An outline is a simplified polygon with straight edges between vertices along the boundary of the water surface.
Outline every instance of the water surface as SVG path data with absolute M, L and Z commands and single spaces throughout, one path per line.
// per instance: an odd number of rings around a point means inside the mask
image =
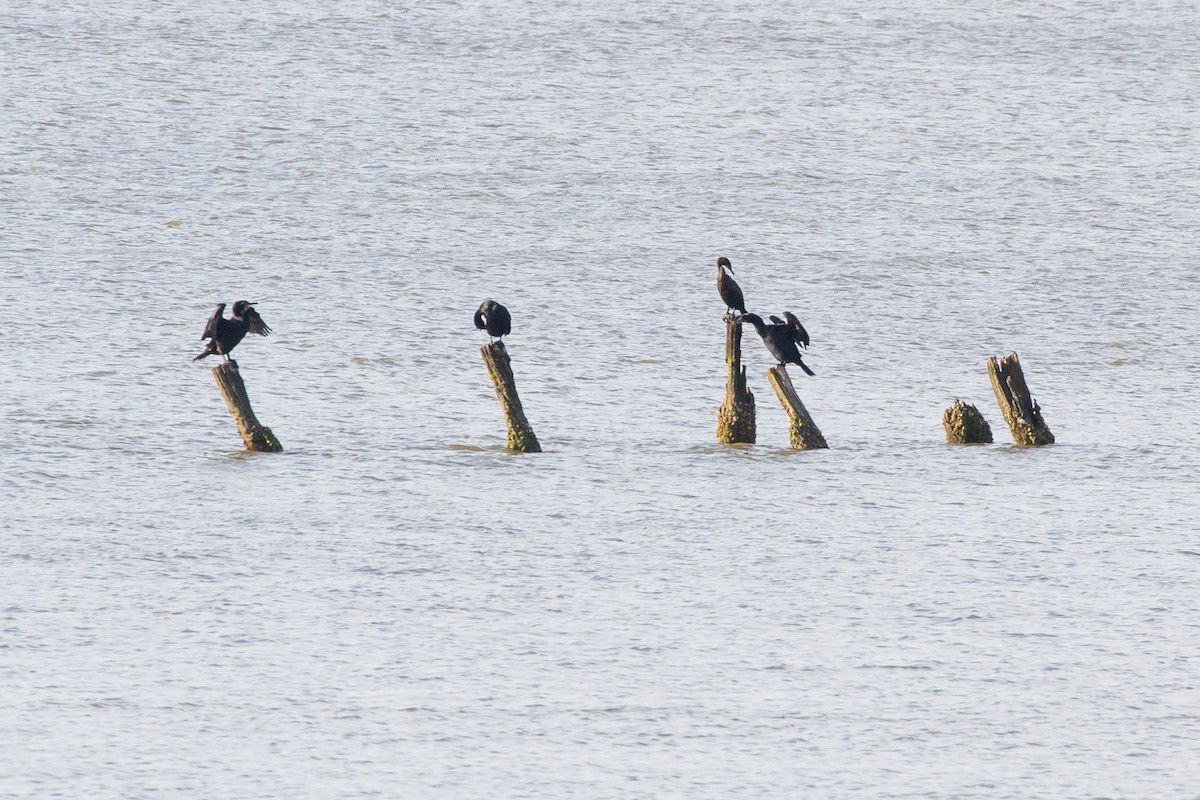
M 9 797 L 1190 797 L 1200 781 L 1197 621 L 1200 605 L 1197 312 L 1197 9 L 1184 3 L 694 3 L 342 3 L 330 10 L 299 3 L 24 4 L 0 20 L 0 237 L 6 353 L 0 368 L 0 794 Z M 723 385 L 723 310 L 713 285 L 716 256 L 731 258 L 752 311 L 796 311 L 813 335 L 812 378 L 794 377 L 831 450 L 791 453 L 783 414 L 763 376 L 770 357 L 751 337 L 745 352 L 759 411 L 757 445 L 727 449 L 712 442 Z M 276 333 L 236 351 L 257 412 L 288 448 L 281 456 L 244 455 L 206 365 L 190 363 L 212 306 L 253 299 Z M 514 313 L 510 350 L 523 400 L 546 453 L 510 456 L 470 315 L 490 295 Z M 1042 450 L 1013 449 L 991 397 L 983 359 L 1016 350 L 1058 443 Z M 939 415 L 958 396 L 981 407 L 997 434 L 997 445 L 946 447 Z

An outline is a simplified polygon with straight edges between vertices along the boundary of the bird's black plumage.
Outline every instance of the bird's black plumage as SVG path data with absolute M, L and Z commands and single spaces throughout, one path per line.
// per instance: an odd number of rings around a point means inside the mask
M 810 339 L 808 333 L 795 315 L 790 312 L 785 312 L 786 319 L 771 314 L 769 318 L 774 325 L 780 325 L 787 326 L 792 332 L 793 338 L 798 345 L 807 349 L 810 343 Z
M 494 300 L 486 299 L 474 314 L 474 324 L 477 329 L 486 330 L 490 337 L 502 337 L 511 333 L 511 316 L 507 308 Z
M 746 311 L 742 290 L 732 276 L 733 272 L 731 264 L 728 258 L 723 256 L 718 258 L 717 265 L 717 285 L 718 293 L 728 309 L 737 311 L 744 315 Z
M 218 305 L 208 321 L 200 339 L 209 339 L 206 350 L 192 360 L 198 361 L 210 355 L 223 355 L 230 361 L 229 353 L 245 336 L 248 332 L 264 336 L 272 332 L 250 302 L 241 300 L 234 303 L 230 318 L 226 319 L 223 315 L 226 304 L 222 303 Z
M 744 320 L 750 322 L 762 339 L 767 348 L 780 364 L 795 363 L 807 374 L 811 376 L 815 374 L 802 360 L 792 328 L 787 323 L 767 325 L 758 314 L 748 313 L 743 316 Z
M 791 311 L 785 312 L 785 319 L 787 324 L 791 330 L 793 337 L 797 344 L 807 349 L 810 344 L 810 339 L 809 334 L 796 316 Z

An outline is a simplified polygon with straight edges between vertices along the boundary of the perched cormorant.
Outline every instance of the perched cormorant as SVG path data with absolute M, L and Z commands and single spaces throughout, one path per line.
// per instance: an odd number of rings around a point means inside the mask
M 511 316 L 506 307 L 488 298 L 481 305 L 474 315 L 474 324 L 477 329 L 486 330 L 490 337 L 498 338 L 511 333 Z
M 790 325 L 784 324 L 767 325 L 758 314 L 748 313 L 742 318 L 752 324 L 762 339 L 766 347 L 781 365 L 789 363 L 797 364 L 809 376 L 816 375 L 802 360 L 793 331 Z
M 254 303 L 241 300 L 234 303 L 231 318 L 227 319 L 223 317 L 226 304 L 219 304 L 208 320 L 201 338 L 210 340 L 203 352 L 192 360 L 198 361 L 210 355 L 222 355 L 230 361 L 229 353 L 245 336 L 248 331 L 265 337 L 272 331 L 253 307 Z
M 728 309 L 737 311 L 744 315 L 746 311 L 742 289 L 731 276 L 733 272 L 731 264 L 728 258 L 723 256 L 718 258 L 717 265 L 717 288 L 720 296 Z
M 785 312 L 786 320 L 775 315 L 772 315 L 768 318 L 776 325 L 784 325 L 790 328 L 794 339 L 798 345 L 808 349 L 810 342 L 809 335 L 795 315 L 790 312 Z

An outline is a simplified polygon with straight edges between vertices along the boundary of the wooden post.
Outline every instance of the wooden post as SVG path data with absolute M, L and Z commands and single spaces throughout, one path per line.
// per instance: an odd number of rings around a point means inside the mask
M 212 370 L 218 386 L 237 425 L 247 450 L 258 452 L 282 452 L 282 446 L 269 428 L 259 423 L 251 407 L 247 392 L 236 363 L 231 360 L 224 362 Z
M 942 418 L 943 425 L 946 432 L 947 443 L 959 444 L 993 443 L 993 436 L 989 425 L 982 415 L 974 405 L 964 403 L 956 398 L 954 404 L 945 411 Z
M 718 411 L 717 428 L 717 442 L 725 444 L 745 443 L 753 444 L 756 440 L 755 396 L 747 389 L 745 368 L 741 363 L 742 320 L 726 317 L 727 333 L 726 348 L 727 382 L 724 400 Z
M 508 432 L 507 445 L 509 449 L 519 452 L 532 453 L 542 452 L 540 445 L 534 432 L 526 418 L 516 388 L 509 356 L 503 341 L 497 341 L 481 347 L 483 359 L 493 383 L 503 412 L 506 419 Z
M 789 434 L 792 448 L 797 450 L 828 449 L 828 444 L 804 406 L 794 388 L 784 365 L 777 365 L 767 370 L 767 376 L 789 418 Z
M 1042 417 L 1040 407 L 1031 397 L 1016 352 L 999 359 L 990 356 L 987 363 L 989 375 L 996 398 L 1005 419 L 1011 430 L 1014 442 L 1019 446 L 1039 446 L 1054 443 L 1055 439 Z

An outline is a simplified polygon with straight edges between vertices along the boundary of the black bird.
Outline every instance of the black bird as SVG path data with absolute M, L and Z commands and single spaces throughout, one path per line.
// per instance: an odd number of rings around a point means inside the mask
M 731 276 L 733 272 L 731 264 L 728 258 L 723 256 L 718 258 L 717 265 L 717 285 L 718 293 L 728 309 L 738 311 L 745 316 L 746 312 L 743 294 L 741 288 Z M 729 273 L 724 272 L 727 268 Z
M 490 337 L 498 338 L 511 333 L 511 316 L 507 308 L 493 300 L 487 299 L 481 305 L 474 315 L 474 324 L 477 329 L 486 330 Z
M 767 325 L 758 314 L 746 313 L 743 318 L 754 326 L 767 348 L 781 365 L 789 363 L 797 364 L 806 374 L 811 376 L 816 375 L 802 360 L 792 328 L 787 324 Z
M 231 318 L 227 319 L 223 317 L 226 304 L 219 304 L 208 320 L 201 338 L 209 340 L 205 351 L 192 360 L 198 361 L 210 355 L 223 355 L 230 362 L 229 352 L 236 347 L 248 332 L 266 336 L 272 331 L 253 307 L 254 303 L 241 300 L 234 303 Z

